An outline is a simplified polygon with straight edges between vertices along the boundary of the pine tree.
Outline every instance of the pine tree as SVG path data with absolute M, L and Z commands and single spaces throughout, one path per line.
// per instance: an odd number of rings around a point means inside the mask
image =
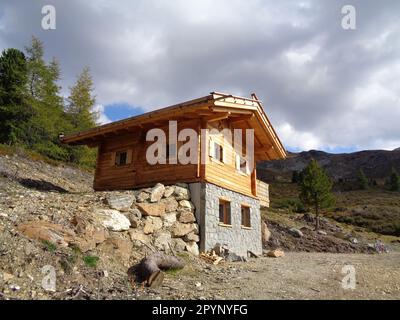
M 396 170 L 393 167 L 392 170 L 389 181 L 389 187 L 391 191 L 400 191 L 400 177 Z
M 27 102 L 27 94 L 26 90 L 27 76 L 27 65 L 25 55 L 21 51 L 11 48 L 3 51 L 0 60 L 0 139 L 1 143 L 13 144 L 19 141 L 23 130 L 21 125 L 26 121 L 32 117 L 32 111 Z
M 360 167 L 357 179 L 358 181 L 359 188 L 363 190 L 367 190 L 369 187 L 369 183 L 368 179 L 365 174 L 363 170 Z
M 327 207 L 333 204 L 335 199 L 331 191 L 332 189 L 332 183 L 330 179 L 323 169 L 318 165 L 317 161 L 313 159 L 309 164 L 301 173 L 302 178 L 299 183 L 300 188 L 300 192 L 299 197 L 305 206 L 309 206 L 314 208 L 316 219 L 316 230 L 320 229 L 319 228 L 319 219 L 320 209 Z

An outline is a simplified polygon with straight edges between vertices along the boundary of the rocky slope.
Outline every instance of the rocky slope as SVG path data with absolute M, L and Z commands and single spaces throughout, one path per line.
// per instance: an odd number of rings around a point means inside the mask
M 198 228 L 194 214 L 194 207 L 190 200 L 190 192 L 185 184 L 170 186 L 157 185 L 151 188 L 134 191 L 116 192 L 94 192 L 91 188 L 93 175 L 68 166 L 53 166 L 40 161 L 33 161 L 21 156 L 0 156 L 0 297 L 13 298 L 58 298 L 63 299 L 78 298 L 138 298 L 134 281 L 127 272 L 131 266 L 135 265 L 151 250 L 165 251 L 169 254 L 178 254 L 182 252 L 187 259 L 194 259 L 198 252 Z M 43 290 L 43 282 L 48 273 L 55 271 L 57 290 Z
M 340 179 L 347 180 L 352 180 L 356 179 L 359 169 L 362 169 L 368 178 L 376 180 L 381 184 L 390 174 L 392 167 L 396 168 L 400 173 L 400 149 L 396 149 L 392 151 L 378 150 L 372 150 L 341 154 L 332 154 L 321 151 L 312 150 L 299 153 L 290 153 L 286 160 L 273 161 L 260 163 L 257 168 L 257 173 L 260 178 L 268 182 L 276 180 L 286 180 L 290 179 L 293 171 L 300 171 L 308 164 L 311 159 L 315 159 L 328 173 L 336 182 Z

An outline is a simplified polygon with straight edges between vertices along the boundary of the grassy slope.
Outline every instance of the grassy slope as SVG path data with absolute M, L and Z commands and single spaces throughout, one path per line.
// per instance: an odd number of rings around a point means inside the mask
M 378 236 L 385 241 L 390 241 L 398 238 L 393 234 L 400 235 L 396 233 L 400 231 L 400 193 L 392 192 L 380 189 L 372 189 L 368 190 L 363 190 L 340 192 L 335 192 L 336 204 L 331 208 L 324 210 L 323 216 L 334 219 L 346 230 L 351 231 L 355 230 L 366 238 L 374 239 L 377 238 L 377 233 L 386 235 Z M 296 184 L 281 182 L 270 184 L 270 195 L 271 205 L 269 209 L 264 213 L 269 220 L 280 222 L 290 226 L 296 226 L 296 222 L 291 218 L 299 212 L 304 212 L 298 197 L 298 188 Z

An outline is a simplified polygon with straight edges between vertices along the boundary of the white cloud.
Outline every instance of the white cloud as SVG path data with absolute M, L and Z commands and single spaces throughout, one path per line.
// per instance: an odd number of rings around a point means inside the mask
M 93 110 L 94 112 L 98 112 L 99 116 L 98 121 L 99 124 L 104 124 L 112 122 L 112 120 L 108 118 L 106 114 L 104 113 L 104 109 L 105 109 L 103 105 L 99 104 L 98 104 L 94 106 Z
M 395 146 L 400 136 L 399 118 L 400 70 L 400 27 L 398 23 L 399 1 L 388 1 L 387 5 L 369 0 L 359 1 L 355 4 L 357 11 L 357 31 L 344 31 L 340 26 L 342 1 L 330 1 L 323 5 L 317 0 L 302 1 L 222 0 L 163 1 L 157 0 L 127 1 L 96 0 L 80 1 L 41 0 L 28 2 L 3 0 L 0 21 L 0 46 L 24 48 L 33 33 L 45 42 L 46 57 L 56 56 L 61 63 L 63 95 L 85 65 L 91 66 L 102 123 L 110 121 L 104 114 L 104 105 L 124 103 L 150 110 L 205 95 L 212 91 L 224 91 L 245 96 L 255 91 L 263 101 L 268 115 L 279 133 L 284 144 L 299 149 L 320 148 L 327 149 L 352 146 L 359 148 L 386 148 Z M 42 30 L 40 10 L 43 4 L 53 4 L 57 11 L 57 29 L 50 32 Z

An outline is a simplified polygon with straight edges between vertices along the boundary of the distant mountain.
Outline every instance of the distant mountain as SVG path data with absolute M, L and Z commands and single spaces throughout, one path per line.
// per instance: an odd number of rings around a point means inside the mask
M 276 180 L 286 180 L 291 179 L 293 171 L 300 171 L 309 163 L 311 159 L 315 159 L 327 172 L 335 181 L 344 180 L 356 180 L 359 169 L 362 168 L 367 177 L 382 182 L 389 176 L 393 166 L 400 173 L 400 147 L 392 151 L 378 150 L 370 150 L 351 153 L 333 154 L 321 151 L 313 150 L 297 153 L 289 153 L 288 158 L 284 160 L 260 162 L 257 166 L 257 174 L 260 179 L 269 182 Z

